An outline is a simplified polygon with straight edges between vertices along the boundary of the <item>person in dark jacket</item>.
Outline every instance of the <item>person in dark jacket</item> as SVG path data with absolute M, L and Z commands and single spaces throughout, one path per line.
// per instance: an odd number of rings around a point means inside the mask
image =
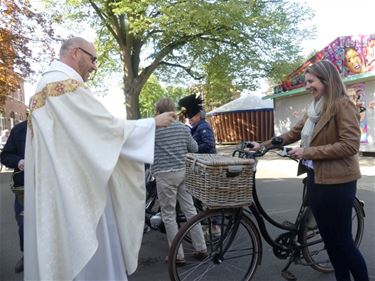
M 187 117 L 191 129 L 191 133 L 194 139 L 198 144 L 198 153 L 216 154 L 216 148 L 214 134 L 213 130 L 211 126 L 205 119 L 205 113 L 203 107 L 203 98 L 199 95 L 192 94 L 181 99 L 178 103 L 178 107 L 186 119 Z M 215 217 L 213 221 L 212 235 L 219 236 L 220 234 L 220 226 L 217 218 Z
M 203 101 L 200 95 L 193 94 L 182 98 L 179 102 L 179 107 L 181 111 L 189 121 L 191 128 L 191 133 L 193 137 L 198 144 L 198 153 L 205 153 L 216 154 L 216 148 L 214 134 L 213 130 L 211 126 L 205 119 L 205 114 L 203 108 Z
M 1 153 L 1 163 L 6 167 L 14 169 L 13 176 L 13 188 L 23 188 L 24 184 L 24 163 L 25 145 L 26 139 L 27 121 L 24 121 L 13 127 Z M 18 231 L 20 242 L 20 249 L 23 253 L 23 209 L 24 211 L 23 203 L 21 197 L 16 196 L 14 206 L 15 213 L 16 219 L 18 226 Z M 15 268 L 15 272 L 19 273 L 23 271 L 23 257 L 17 262 Z

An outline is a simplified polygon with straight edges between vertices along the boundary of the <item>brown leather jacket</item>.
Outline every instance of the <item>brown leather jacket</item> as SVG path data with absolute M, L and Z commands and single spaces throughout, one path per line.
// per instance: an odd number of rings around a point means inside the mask
M 359 166 L 358 155 L 360 143 L 360 137 L 361 133 L 359 123 L 359 113 L 355 106 L 347 97 L 336 100 L 336 112 L 322 118 L 318 122 L 315 127 L 310 146 L 304 149 L 304 153 L 303 158 L 307 160 L 313 160 L 314 167 L 315 181 L 318 184 L 336 184 L 349 182 L 359 179 L 361 175 Z M 307 118 L 306 114 L 291 130 L 281 135 L 284 141 L 283 145 L 287 145 L 295 142 L 301 139 L 301 132 Z M 306 171 L 305 166 L 300 163 L 298 169 L 298 176 Z M 266 141 L 262 144 L 270 147 L 270 141 Z

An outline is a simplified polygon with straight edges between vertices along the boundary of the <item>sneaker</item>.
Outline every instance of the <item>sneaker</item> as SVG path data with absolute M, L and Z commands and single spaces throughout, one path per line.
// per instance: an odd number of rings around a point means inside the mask
M 213 236 L 220 236 L 221 234 L 221 229 L 220 225 L 213 225 L 211 231 Z
M 221 230 L 220 225 L 212 225 L 211 229 L 211 233 L 213 238 L 219 238 L 221 234 Z M 203 226 L 203 231 L 205 239 L 208 240 L 210 236 L 209 237 L 210 233 L 209 230 L 207 226 L 205 226 L 204 228 Z
M 16 273 L 20 273 L 23 272 L 24 268 L 24 266 L 23 257 L 16 263 L 15 267 L 15 271 Z
M 145 223 L 143 233 L 147 233 L 150 232 L 151 228 L 147 225 Z
M 184 260 L 183 258 L 181 259 L 177 258 L 176 261 L 176 265 L 178 266 L 182 266 L 186 264 L 185 258 Z M 166 255 L 165 262 L 168 263 L 168 261 L 169 257 L 167 256 Z

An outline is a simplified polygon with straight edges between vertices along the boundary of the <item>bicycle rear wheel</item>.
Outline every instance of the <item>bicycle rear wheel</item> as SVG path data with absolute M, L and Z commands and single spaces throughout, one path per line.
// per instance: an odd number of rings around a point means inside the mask
M 333 267 L 330 261 L 325 247 L 321 237 L 318 229 L 316 226 L 312 227 L 304 224 L 302 233 L 302 237 L 301 241 L 303 245 L 308 244 L 314 243 L 314 244 L 303 248 L 303 253 L 304 259 L 316 270 L 325 273 L 330 273 L 334 271 Z M 357 247 L 359 246 L 362 240 L 364 229 L 364 216 L 361 204 L 357 198 L 356 198 L 353 205 L 352 216 L 352 228 L 353 238 Z
M 244 215 L 237 215 L 243 209 L 230 209 L 208 210 L 201 213 L 189 220 L 180 230 L 176 236 L 171 246 L 169 254 L 169 273 L 171 280 L 175 281 L 189 280 L 187 281 L 202 280 L 221 280 L 224 276 L 226 280 L 250 280 L 254 274 L 261 259 L 261 242 L 258 230 L 252 221 Z M 194 257 L 195 250 L 192 244 L 187 242 L 185 238 L 189 235 L 189 231 L 195 227 L 202 227 L 203 229 L 207 247 L 207 257 L 199 259 Z M 177 260 L 177 253 L 180 246 L 184 248 L 185 260 L 186 262 L 182 267 Z M 220 232 L 214 232 L 212 221 L 220 222 Z M 236 225 L 236 217 L 238 222 Z
M 186 225 L 187 220 L 185 216 L 181 210 L 178 202 L 177 201 L 176 211 L 177 215 L 176 219 L 178 226 L 179 230 L 185 223 Z M 196 209 L 197 213 L 202 212 L 203 210 L 203 206 L 202 202 L 197 199 L 193 197 L 194 205 Z M 192 244 L 192 240 L 189 234 L 185 236 L 184 240 Z

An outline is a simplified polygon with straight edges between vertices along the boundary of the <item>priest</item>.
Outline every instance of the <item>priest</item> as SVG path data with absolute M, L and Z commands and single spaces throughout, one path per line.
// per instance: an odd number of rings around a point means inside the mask
M 145 200 L 144 177 L 144 163 L 153 163 L 155 127 L 167 127 L 176 117 L 174 112 L 167 112 L 154 118 L 137 120 L 125 120 L 113 117 L 92 94 L 84 82 L 88 80 L 90 73 L 96 69 L 96 51 L 94 45 L 82 38 L 74 37 L 63 42 L 60 51 L 59 60 L 53 61 L 40 80 L 30 106 L 31 110 L 28 123 L 25 158 L 25 245 L 24 250 L 25 280 L 127 280 L 127 276 L 136 270 L 144 223 L 144 204 Z

